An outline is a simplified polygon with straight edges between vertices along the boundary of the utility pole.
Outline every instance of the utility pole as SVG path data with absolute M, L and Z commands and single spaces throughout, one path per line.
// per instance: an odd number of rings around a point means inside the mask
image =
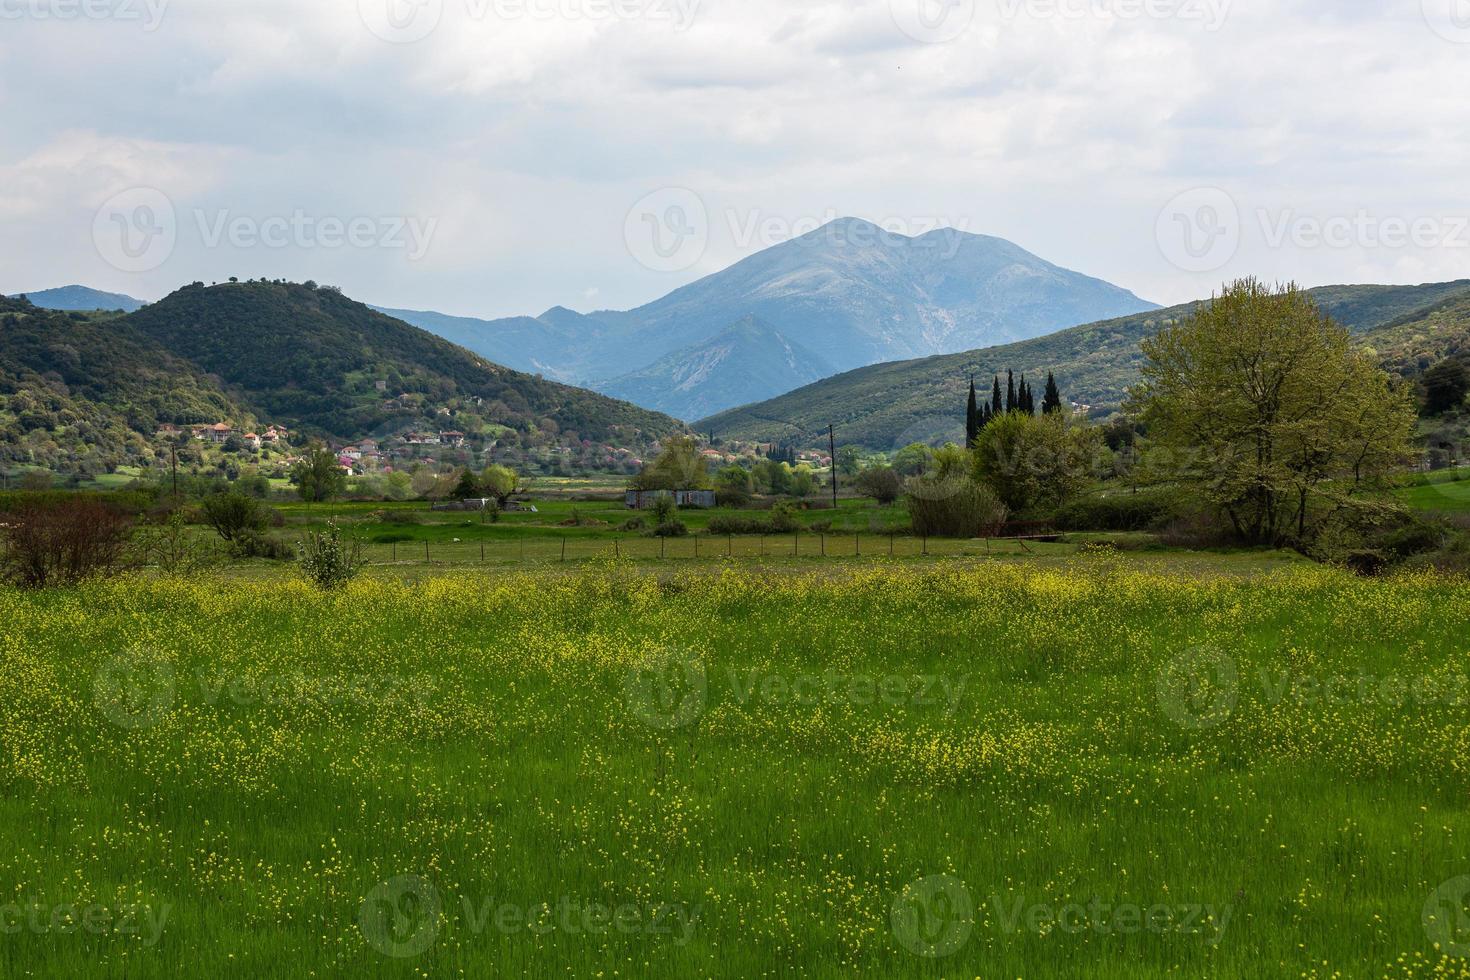
M 838 485 L 837 462 L 835 454 L 835 427 L 829 424 L 829 449 L 831 461 L 832 503 L 835 511 L 838 505 Z

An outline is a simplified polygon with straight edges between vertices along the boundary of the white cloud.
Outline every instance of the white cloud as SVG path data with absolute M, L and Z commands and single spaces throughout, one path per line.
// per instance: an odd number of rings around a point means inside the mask
M 0 37 L 0 210 L 9 231 L 0 247 L 5 292 L 76 280 L 152 296 L 194 278 L 275 275 L 330 281 L 369 301 L 486 314 L 533 313 L 555 304 L 635 305 L 749 253 L 729 228 L 757 216 L 791 224 L 830 213 L 920 219 L 938 216 L 1014 240 L 1047 258 L 1168 302 L 1206 293 L 1225 276 L 1248 273 L 1307 282 L 1404 281 L 1467 276 L 1467 248 L 1273 246 L 1259 228 L 1256 212 L 1450 219 L 1467 211 L 1461 191 L 1470 135 L 1459 123 L 1470 46 L 1452 44 L 1427 26 L 1418 0 L 1231 2 L 1217 31 L 1183 17 L 1154 19 L 1091 15 L 1048 15 L 1044 1 L 978 0 L 974 22 L 951 44 L 919 44 L 897 28 L 887 0 L 709 0 L 677 9 L 671 0 L 617 0 L 616 10 L 652 12 L 636 19 L 561 0 L 446 1 L 438 28 L 416 44 L 388 44 L 365 27 L 357 0 L 171 0 L 155 32 L 127 22 L 7 21 Z M 129 182 L 161 188 L 184 208 L 226 209 L 259 218 L 300 208 L 321 216 L 392 215 L 437 218 L 433 247 L 419 263 L 391 253 L 208 249 L 186 232 L 162 269 L 132 277 L 101 265 L 88 239 L 94 200 Z M 696 189 L 718 219 L 701 265 L 675 276 L 641 269 L 623 246 L 623 220 L 633 202 L 664 185 Z M 1169 264 L 1153 232 L 1161 207 L 1183 189 L 1223 187 L 1248 217 L 1233 261 L 1209 273 L 1186 273 Z M 576 10 L 576 16 L 536 16 L 516 10 Z

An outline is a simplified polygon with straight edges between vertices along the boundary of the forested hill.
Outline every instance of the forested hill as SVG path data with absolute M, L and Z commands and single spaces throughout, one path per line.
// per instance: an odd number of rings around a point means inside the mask
M 591 392 L 498 366 L 451 343 L 358 303 L 327 287 L 260 281 L 214 285 L 193 284 L 117 321 L 219 378 L 260 416 L 292 428 L 345 439 L 393 430 L 452 412 L 458 429 L 478 421 L 515 428 L 540 427 L 594 441 L 647 442 L 683 429 L 682 424 L 669 417 Z
M 788 439 L 816 441 L 830 423 L 836 426 L 846 441 L 885 451 L 916 441 L 953 437 L 956 426 L 963 439 L 963 403 L 970 374 L 986 380 L 1009 369 L 1043 380 L 1047 371 L 1054 371 L 1066 399 L 1097 407 L 1117 406 L 1138 377 L 1141 340 L 1192 311 L 1198 303 L 1189 304 L 1081 326 L 1028 341 L 969 352 L 875 365 L 828 378 L 768 401 L 733 409 L 695 423 L 697 429 L 723 438 L 768 441 Z M 1350 285 L 1321 287 L 1309 291 L 1323 309 L 1373 346 L 1390 346 L 1390 338 L 1369 333 L 1390 324 L 1400 324 L 1399 341 L 1414 335 L 1447 337 L 1454 332 L 1450 326 L 1431 327 L 1425 321 L 1436 307 L 1470 300 L 1470 279 L 1455 282 L 1409 286 Z
M 105 316 L 40 309 L 23 300 L 0 298 L 0 465 L 29 464 L 56 470 L 100 473 L 125 460 L 147 455 L 152 437 L 159 423 L 216 420 L 224 417 L 249 422 L 249 412 L 200 369 Z

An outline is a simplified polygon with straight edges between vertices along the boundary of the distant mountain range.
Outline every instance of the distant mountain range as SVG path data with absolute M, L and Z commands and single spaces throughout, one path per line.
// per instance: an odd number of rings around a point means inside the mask
M 440 335 L 500 363 L 620 396 L 685 419 L 761 399 L 829 374 L 877 363 L 1034 338 L 1077 323 L 1157 309 L 1156 305 L 1108 283 L 1057 267 L 1002 239 L 945 229 L 912 238 L 888 232 L 869 222 L 848 218 L 768 249 L 633 311 L 580 314 L 558 306 L 540 316 L 487 320 L 385 308 L 381 311 Z
M 146 305 L 144 301 L 122 294 L 104 292 L 79 285 L 73 285 L 21 294 L 36 307 L 61 311 L 90 311 L 99 310 L 133 312 Z
M 0 298 L 0 461 L 93 472 L 120 465 L 147 465 L 154 455 L 158 425 L 229 421 L 240 426 L 279 423 L 302 435 L 346 441 L 415 429 L 463 431 L 477 447 L 492 438 L 520 447 L 589 443 L 621 446 L 643 453 L 657 440 L 686 430 L 677 420 L 601 395 L 505 368 L 420 329 L 376 312 L 330 288 L 261 281 L 206 286 L 196 282 L 128 315 L 48 311 L 21 300 Z
M 693 423 L 698 432 L 713 432 L 717 438 L 766 442 L 790 439 L 815 445 L 829 424 L 836 426 L 841 441 L 888 452 L 914 441 L 963 440 L 963 403 L 971 374 L 988 386 L 992 376 L 1013 370 L 1039 380 L 1054 370 L 1065 399 L 1100 408 L 1117 407 L 1136 380 L 1142 359 L 1140 341 L 1196 309 L 1198 302 L 1089 324 L 1018 343 L 934 357 L 875 365 L 831 377 L 766 401 L 729 410 Z M 1409 377 L 1446 353 L 1470 348 L 1470 280 L 1415 286 L 1334 285 L 1310 290 L 1320 307 L 1359 336 L 1361 344 L 1378 352 L 1387 367 Z

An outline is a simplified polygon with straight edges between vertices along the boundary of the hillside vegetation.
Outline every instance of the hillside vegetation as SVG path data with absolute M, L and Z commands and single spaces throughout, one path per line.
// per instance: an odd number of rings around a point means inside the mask
M 246 424 L 251 413 L 203 371 L 113 318 L 39 309 L 22 300 L 0 298 L 0 465 L 23 464 L 95 475 L 151 454 L 150 441 L 159 424 L 234 418 Z
M 1196 309 L 1197 302 L 1155 311 L 1081 326 L 1020 343 L 957 354 L 876 365 L 829 378 L 771 400 L 727 411 L 695 423 L 697 429 L 724 439 L 817 441 L 828 424 L 836 424 L 843 441 L 885 451 L 913 442 L 944 438 L 963 441 L 963 404 L 970 375 L 986 380 L 1009 369 L 1040 379 L 1053 370 L 1066 398 L 1101 410 L 1120 404 L 1128 388 L 1137 382 L 1143 356 L 1138 343 Z M 1308 291 L 1324 311 L 1376 346 L 1389 336 L 1402 340 L 1432 332 L 1422 321 L 1433 308 L 1454 308 L 1455 299 L 1470 304 L 1470 279 L 1456 282 L 1418 286 L 1330 286 Z M 1399 323 L 1398 333 L 1369 337 L 1371 330 Z
M 432 419 L 439 408 L 470 412 L 509 427 L 554 424 L 559 431 L 597 440 L 611 438 L 616 431 L 653 438 L 681 430 L 676 420 L 625 403 L 493 364 L 449 342 L 357 303 L 333 289 L 269 281 L 186 287 L 124 319 L 126 325 L 219 376 L 263 415 L 289 426 L 345 439 Z M 427 419 L 391 403 L 404 393 L 423 396 Z

